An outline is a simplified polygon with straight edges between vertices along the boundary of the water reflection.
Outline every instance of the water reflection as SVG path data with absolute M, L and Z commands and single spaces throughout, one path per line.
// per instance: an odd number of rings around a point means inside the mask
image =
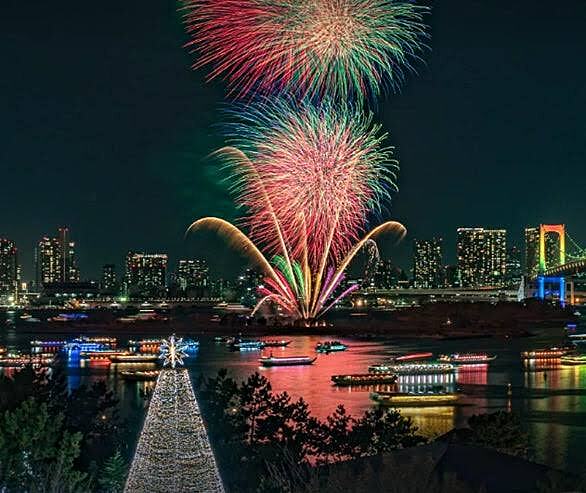
M 428 436 L 437 436 L 466 423 L 467 418 L 474 414 L 506 409 L 520 413 L 530 435 L 536 459 L 554 467 L 580 469 L 586 462 L 581 453 L 586 436 L 586 367 L 564 367 L 556 360 L 520 360 L 520 351 L 548 344 L 546 335 L 540 341 L 487 339 L 475 341 L 472 348 L 470 341 L 431 341 L 363 342 L 352 340 L 341 340 L 350 347 L 344 352 L 317 355 L 316 363 L 309 366 L 261 368 L 258 361 L 260 356 L 271 352 L 276 356 L 315 355 L 315 345 L 328 337 L 322 336 L 291 337 L 292 341 L 288 347 L 276 347 L 266 351 L 230 351 L 222 344 L 215 343 L 212 337 L 202 338 L 199 350 L 191 354 L 185 363 L 193 378 L 203 375 L 214 376 L 220 368 L 227 368 L 232 376 L 242 380 L 256 370 L 268 378 L 275 392 L 287 391 L 293 398 L 303 397 L 308 403 L 313 414 L 323 419 L 342 402 L 349 413 L 357 415 L 373 406 L 368 394 L 374 391 L 422 392 L 439 385 L 448 391 L 463 390 L 456 406 L 401 408 L 404 415 L 411 417 L 422 433 Z M 391 355 L 401 352 L 428 351 L 447 353 L 469 350 L 497 353 L 498 357 L 491 365 L 460 365 L 453 374 L 437 375 L 402 375 L 395 386 L 336 387 L 331 381 L 332 374 L 366 373 L 369 365 L 386 363 Z M 77 355 L 71 354 L 64 358 L 70 389 L 105 378 L 114 387 L 122 404 L 122 416 L 139 423 L 142 419 L 146 393 L 152 392 L 155 382 L 132 381 L 121 378 L 120 371 L 156 368 L 156 364 L 86 362 Z M 30 350 L 29 339 L 42 339 L 43 336 L 18 333 L 12 326 L 0 334 L 0 343 L 12 349 Z M 124 346 L 129 335 L 119 334 L 119 348 Z M 12 374 L 13 370 L 6 368 L 0 370 L 5 374 Z M 53 336 L 57 340 L 70 336 Z M 511 395 L 506 392 L 510 383 Z

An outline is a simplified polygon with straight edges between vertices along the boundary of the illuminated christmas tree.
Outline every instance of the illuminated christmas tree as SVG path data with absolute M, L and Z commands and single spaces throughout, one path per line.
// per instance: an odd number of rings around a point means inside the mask
M 185 356 L 185 346 L 181 340 L 172 336 L 161 345 L 164 367 L 159 375 L 126 483 L 125 492 L 151 492 L 155 493 L 172 492 L 224 492 L 223 486 L 187 370 L 176 368 L 177 364 L 182 364 Z

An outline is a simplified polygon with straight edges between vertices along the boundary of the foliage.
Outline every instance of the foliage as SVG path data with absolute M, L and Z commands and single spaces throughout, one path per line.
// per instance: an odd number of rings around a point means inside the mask
M 125 445 L 124 427 L 118 415 L 118 402 L 113 393 L 109 391 L 104 381 L 99 381 L 90 386 L 81 386 L 69 391 L 64 370 L 59 368 L 35 370 L 26 366 L 11 377 L 0 376 L 0 413 L 13 413 L 25 406 L 32 398 L 37 405 L 42 406 L 50 423 L 58 423 L 66 433 L 65 437 L 77 437 L 75 444 L 78 450 L 73 459 L 76 468 L 86 473 L 89 481 L 97 468 L 113 455 L 116 449 Z M 20 465 L 25 464 L 23 456 L 17 454 L 16 458 L 21 461 Z
M 205 379 L 201 378 L 198 384 L 199 401 L 206 419 L 210 436 L 227 489 L 239 491 L 255 491 L 259 484 L 258 478 L 265 476 L 264 487 L 270 489 L 269 470 L 284 470 L 300 476 L 296 479 L 302 483 L 308 479 L 304 467 L 314 464 L 328 464 L 355 458 L 366 457 L 421 443 L 425 440 L 416 434 L 416 430 L 411 421 L 393 410 L 367 411 L 362 417 L 356 418 L 348 414 L 343 406 L 339 406 L 324 422 L 311 415 L 308 405 L 303 399 L 293 400 L 286 392 L 274 393 L 268 380 L 257 373 L 252 374 L 247 380 L 239 384 L 227 375 L 226 370 L 221 370 L 216 377 Z M 290 467 L 293 463 L 300 468 Z
M 113 455 L 105 461 L 102 471 L 98 479 L 98 483 L 100 487 L 100 491 L 104 493 L 118 493 L 123 491 L 127 473 L 127 464 L 118 449 Z
M 488 414 L 476 415 L 469 418 L 468 422 L 471 432 L 466 439 L 466 443 L 494 449 L 507 454 L 527 458 L 529 455 L 529 441 L 528 436 L 522 429 L 519 417 L 517 415 L 503 411 Z
M 52 492 L 66 492 L 87 491 L 88 475 L 77 470 L 74 463 L 79 456 L 82 437 L 81 433 L 72 433 L 66 429 L 64 415 L 60 413 L 56 415 L 52 414 L 48 405 L 29 398 L 13 410 L 4 412 L 0 418 L 0 484 L 7 491 Z

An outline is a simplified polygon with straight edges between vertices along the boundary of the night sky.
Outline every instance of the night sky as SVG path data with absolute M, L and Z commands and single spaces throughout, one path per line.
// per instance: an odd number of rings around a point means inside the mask
M 219 215 L 233 220 L 237 215 L 216 164 L 204 157 L 222 144 L 219 134 L 225 88 L 222 82 L 205 83 L 203 71 L 190 71 L 192 57 L 181 47 L 186 40 L 174 1 L 104 0 L 97 2 L 3 0 L 0 9 L 0 60 L 0 161 L 2 179 L 0 235 L 16 240 L 26 279 L 33 275 L 33 246 L 42 235 L 51 234 L 62 224 L 68 225 L 77 244 L 82 278 L 97 277 L 103 263 L 121 264 L 128 249 L 170 253 L 172 264 L 181 256 L 207 257 L 214 274 L 234 274 L 241 260 L 209 234 L 184 241 L 183 234 L 190 221 L 204 215 Z M 393 256 L 399 264 L 409 267 L 412 239 L 439 235 L 445 239 L 446 261 L 454 261 L 455 229 L 460 226 L 504 227 L 509 230 L 509 242 L 521 245 L 522 227 L 543 222 L 565 222 L 572 237 L 586 245 L 586 84 L 586 1 L 549 2 L 518 0 L 437 0 L 428 21 L 432 28 L 431 50 L 424 54 L 425 63 L 417 66 L 418 75 L 409 77 L 400 94 L 390 96 L 378 107 L 378 117 L 389 131 L 401 162 L 400 191 L 393 199 L 391 215 L 405 224 L 410 232 L 403 245 L 392 249 L 390 239 L 380 242 L 385 256 Z

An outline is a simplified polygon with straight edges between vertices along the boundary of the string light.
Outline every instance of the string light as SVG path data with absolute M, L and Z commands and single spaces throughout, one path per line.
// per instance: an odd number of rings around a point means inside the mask
M 159 375 L 125 486 L 125 493 L 143 492 L 170 493 L 182 492 L 195 493 L 223 493 L 224 489 L 187 370 L 183 368 L 176 368 L 176 364 L 183 364 L 182 358 L 186 356 L 183 351 L 182 340 L 171 336 L 164 344 L 164 364 L 169 367 L 162 370 Z

